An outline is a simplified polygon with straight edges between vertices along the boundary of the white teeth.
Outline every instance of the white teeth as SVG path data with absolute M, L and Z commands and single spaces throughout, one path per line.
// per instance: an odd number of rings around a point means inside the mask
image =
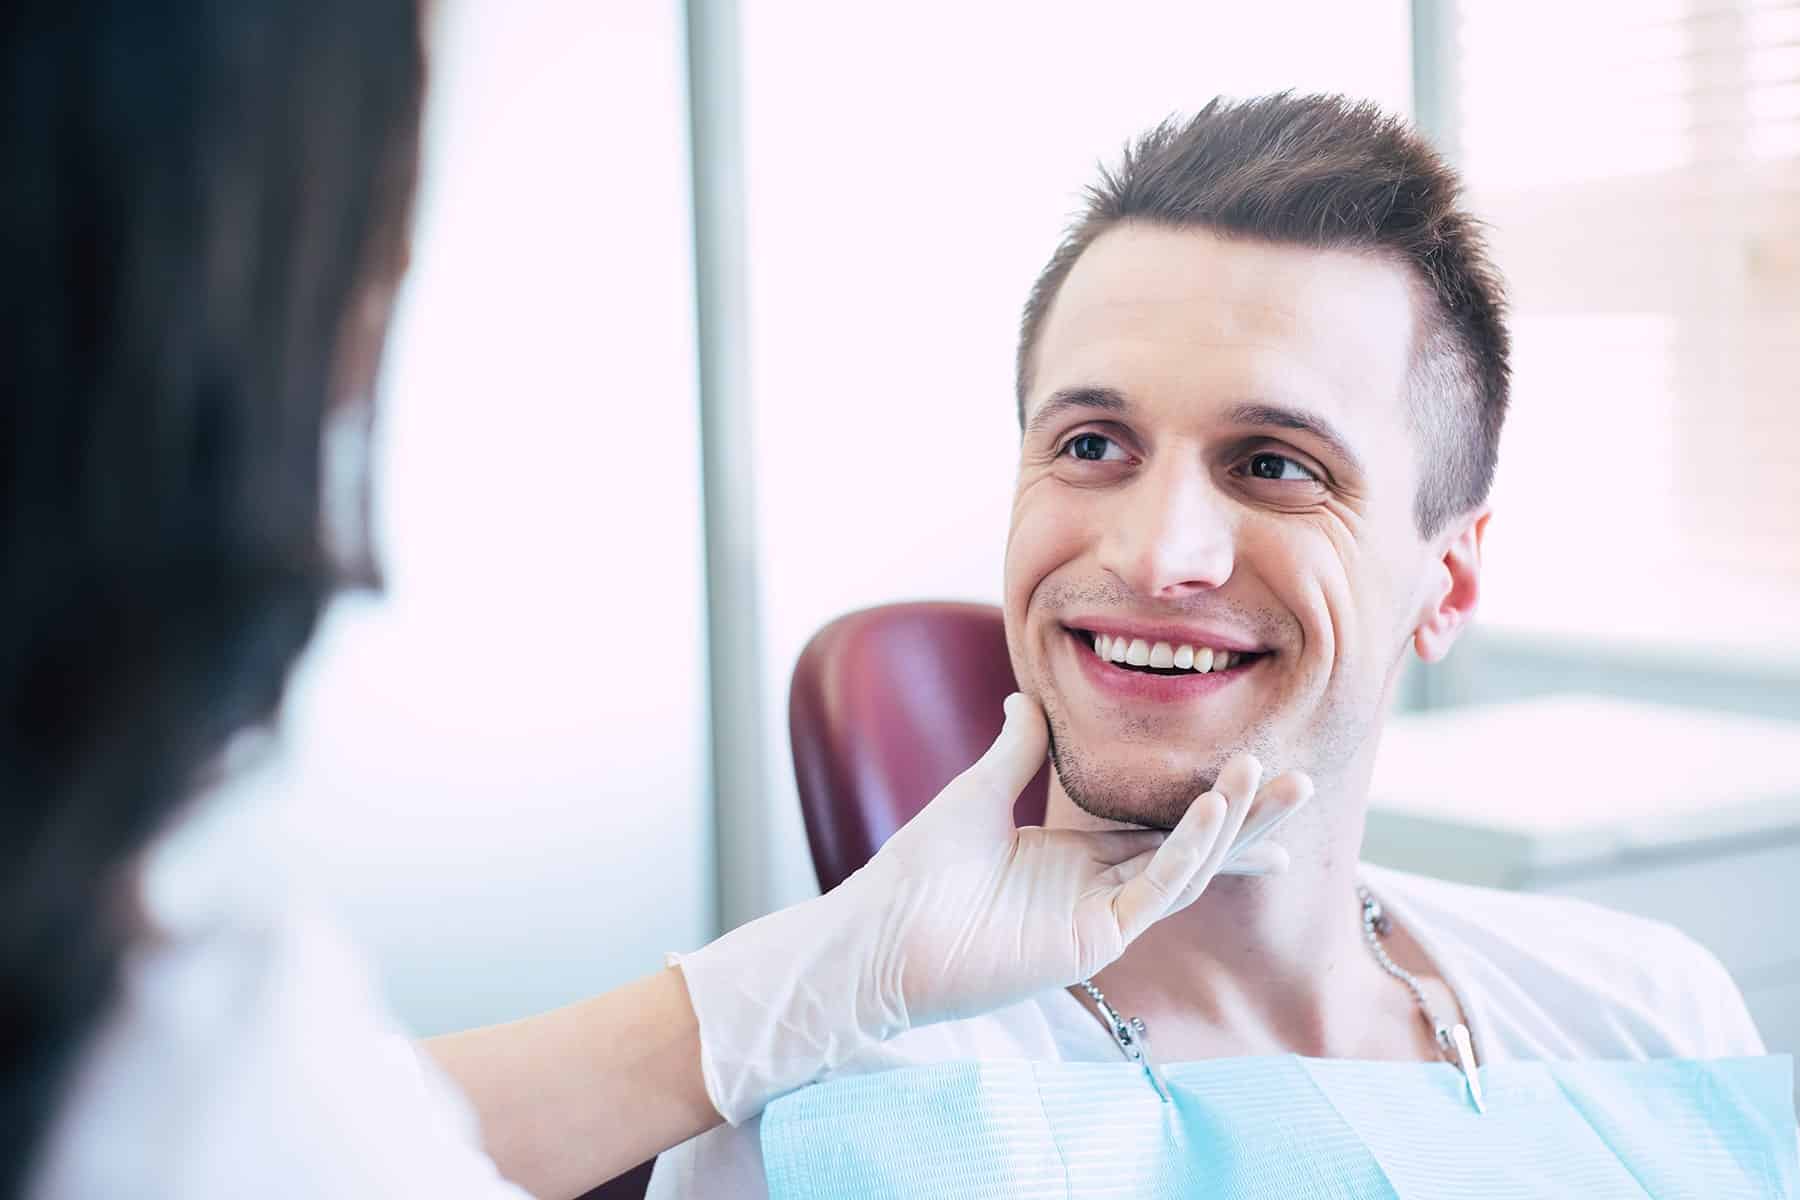
M 1170 643 L 1161 641 L 1152 644 L 1143 639 L 1130 639 L 1123 636 L 1094 633 L 1092 643 L 1096 656 L 1103 661 L 1134 666 L 1165 670 L 1171 669 L 1190 670 L 1196 673 L 1222 672 L 1242 663 L 1247 656 L 1243 653 L 1186 645 L 1174 646 Z

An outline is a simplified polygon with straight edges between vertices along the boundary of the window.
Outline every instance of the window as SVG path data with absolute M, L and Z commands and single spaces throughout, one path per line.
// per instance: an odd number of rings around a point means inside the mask
M 1418 47 L 1439 85 L 1421 119 L 1466 173 L 1472 207 L 1491 224 L 1493 249 L 1512 290 L 1516 344 L 1514 406 L 1503 448 L 1490 545 L 1487 620 L 1516 627 L 1759 650 L 1800 645 L 1800 0 L 1586 0 L 1570 3 L 1445 0 L 1435 8 L 1435 43 Z

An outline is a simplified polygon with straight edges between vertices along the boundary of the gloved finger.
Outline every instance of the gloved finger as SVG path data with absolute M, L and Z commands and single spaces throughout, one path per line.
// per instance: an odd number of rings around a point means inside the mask
M 1012 693 L 1004 703 L 1005 718 L 1001 731 L 983 756 L 946 789 L 946 793 L 954 792 L 966 805 L 1003 815 L 1008 829 L 1012 827 L 1011 805 L 1044 765 L 1048 749 L 1048 733 L 1041 707 L 1021 693 Z
M 1291 859 L 1288 851 L 1277 843 L 1265 842 L 1248 851 L 1245 860 L 1228 860 L 1216 874 L 1209 876 L 1198 873 L 1171 905 L 1167 915 L 1171 916 L 1184 910 L 1198 900 L 1213 880 L 1221 876 L 1279 876 L 1291 867 Z
M 1159 849 L 1149 853 L 1141 871 L 1130 873 L 1131 863 L 1116 869 L 1124 878 L 1110 902 L 1123 945 L 1128 945 L 1151 924 L 1160 919 L 1214 855 L 1230 817 L 1228 802 L 1216 792 L 1208 792 L 1195 800 Z
M 1130 916 L 1139 921 L 1138 933 L 1165 916 L 1195 881 L 1204 889 L 1223 864 L 1256 799 L 1256 785 L 1262 781 L 1262 765 L 1254 754 L 1237 754 L 1220 771 L 1211 791 L 1194 800 L 1164 844 L 1137 875 L 1122 868 L 1121 900 L 1114 900 L 1114 912 L 1120 912 L 1120 903 L 1130 903 Z M 1202 851 L 1198 862 L 1188 862 L 1169 848 L 1182 849 L 1177 842 L 1185 828 L 1206 829 L 1210 843 Z M 1164 867 L 1151 873 L 1159 859 Z M 1217 806 L 1223 813 L 1215 814 L 1209 806 Z M 1126 942 L 1139 934 L 1128 932 Z
M 1265 784 L 1258 793 L 1251 813 L 1229 852 L 1228 859 L 1234 858 L 1242 851 L 1254 846 L 1270 834 L 1311 799 L 1314 789 L 1311 778 L 1300 771 L 1288 771 Z
M 1233 756 L 1219 772 L 1212 789 L 1225 797 L 1228 803 L 1248 805 L 1253 802 L 1261 785 L 1263 769 L 1259 759 L 1253 754 L 1243 752 Z
M 1284 874 L 1291 864 L 1291 857 L 1286 848 L 1277 843 L 1264 842 L 1240 851 L 1234 850 L 1217 870 L 1216 876 L 1269 877 Z M 1120 883 L 1133 876 L 1149 862 L 1150 852 L 1145 852 L 1136 860 L 1121 864 L 1117 870 L 1102 876 L 1097 882 L 1104 886 Z M 1199 896 L 1207 881 L 1196 877 L 1170 907 L 1170 914 L 1181 910 Z
M 1202 870 L 1169 908 L 1171 915 L 1193 904 L 1216 875 L 1253 876 L 1272 876 L 1284 873 L 1291 864 L 1291 857 L 1284 847 L 1264 839 L 1293 813 L 1310 801 L 1314 790 L 1311 778 L 1299 771 L 1285 772 L 1261 788 L 1250 811 L 1253 816 L 1226 848 L 1224 857 L 1213 870 Z M 1234 773 L 1228 782 L 1234 786 L 1249 775 Z
M 1195 809 L 1202 809 L 1199 820 L 1211 820 L 1203 807 L 1208 803 L 1223 802 L 1224 813 L 1212 842 L 1188 879 L 1197 881 L 1200 888 L 1219 872 L 1233 848 L 1233 844 L 1256 802 L 1256 790 L 1262 771 L 1260 762 L 1252 754 L 1240 753 L 1232 758 L 1218 774 L 1213 790 L 1195 800 L 1165 844 L 1174 843 L 1180 830 L 1196 818 Z M 1149 871 L 1149 863 L 1159 856 L 1168 865 L 1178 861 L 1160 852 L 1156 855 L 1141 855 L 1143 871 L 1137 871 L 1138 863 L 1122 864 L 1117 877 L 1124 883 L 1137 882 L 1147 896 L 1155 896 L 1173 877 L 1174 865 L 1165 866 L 1163 875 L 1141 880 Z M 1160 918 L 1159 914 L 1145 921 L 1145 926 Z M 1175 893 L 1163 898 L 1172 905 Z
M 1234 850 L 1226 859 L 1219 869 L 1218 875 L 1245 876 L 1273 876 L 1283 874 L 1291 864 L 1289 852 L 1279 843 L 1265 841 L 1240 851 Z
M 1218 838 L 1200 869 L 1200 877 L 1210 879 L 1222 866 L 1253 806 L 1262 771 L 1261 763 L 1253 754 L 1241 753 L 1230 760 L 1215 779 L 1214 791 L 1224 795 L 1227 802 L 1227 814 Z

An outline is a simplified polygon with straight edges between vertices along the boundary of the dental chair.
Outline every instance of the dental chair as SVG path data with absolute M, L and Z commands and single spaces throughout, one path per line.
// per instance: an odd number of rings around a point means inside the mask
M 819 885 L 828 891 L 865 863 L 884 841 L 987 749 L 1003 724 L 1002 701 L 1016 689 L 999 609 L 976 603 L 921 602 L 881 606 L 849 614 L 828 624 L 811 639 L 795 666 L 790 693 L 789 727 L 801 807 Z M 1049 779 L 1047 765 L 1024 791 L 1014 808 L 1018 824 L 1041 824 Z
M 648 1188 L 655 1160 L 650 1159 L 626 1173 L 582 1195 L 578 1200 L 643 1200 Z

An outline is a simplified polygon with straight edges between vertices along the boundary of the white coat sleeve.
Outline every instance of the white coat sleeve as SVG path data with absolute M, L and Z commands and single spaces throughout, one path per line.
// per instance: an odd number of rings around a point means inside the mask
M 264 1200 L 529 1200 L 526 1193 L 503 1179 L 482 1149 L 473 1111 L 451 1083 L 422 1058 L 381 1006 L 362 964 L 346 942 L 322 921 L 285 917 L 270 923 L 238 926 L 150 947 L 127 963 L 120 1004 L 84 1055 L 27 1193 L 34 1200 L 87 1200 L 127 1196 L 140 1200 L 222 1200 L 252 1195 Z

